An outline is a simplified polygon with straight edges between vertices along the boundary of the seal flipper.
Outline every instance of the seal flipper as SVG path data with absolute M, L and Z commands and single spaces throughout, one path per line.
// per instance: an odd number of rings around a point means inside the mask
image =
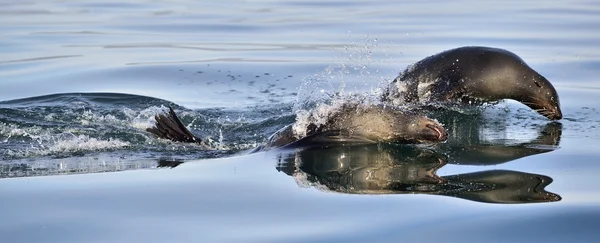
M 170 106 L 168 114 L 157 114 L 155 117 L 156 122 L 154 127 L 148 128 L 145 130 L 160 138 L 167 139 L 172 141 L 179 142 L 195 143 L 203 146 L 209 149 L 209 146 L 201 139 L 192 134 L 184 125 Z

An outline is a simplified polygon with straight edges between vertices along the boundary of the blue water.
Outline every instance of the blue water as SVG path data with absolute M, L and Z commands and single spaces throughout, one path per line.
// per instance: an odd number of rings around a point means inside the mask
M 597 182 L 600 135 L 600 4 L 590 1 L 509 1 L 498 2 L 436 1 L 156 1 L 103 2 L 97 1 L 2 1 L 0 11 L 0 143 L 0 234 L 3 242 L 411 242 L 593 242 L 600 234 L 595 228 L 600 219 L 600 186 Z M 260 144 L 272 133 L 295 120 L 295 110 L 304 101 L 323 97 L 322 91 L 371 96 L 408 65 L 443 50 L 466 45 L 495 46 L 513 51 L 554 84 L 560 96 L 564 119 L 552 123 L 519 103 L 508 101 L 483 108 L 475 114 L 455 112 L 439 118 L 451 134 L 447 143 L 433 146 L 380 145 L 281 150 L 249 154 L 243 152 Z M 193 145 L 158 140 L 143 130 L 153 123 L 153 116 L 171 105 L 200 137 L 210 136 L 217 150 L 205 151 Z

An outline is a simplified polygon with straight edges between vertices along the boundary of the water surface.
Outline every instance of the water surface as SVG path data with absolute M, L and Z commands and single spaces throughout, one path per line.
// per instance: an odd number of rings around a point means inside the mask
M 0 192 L 2 196 L 0 234 L 6 242 L 315 242 L 413 241 L 488 242 L 589 242 L 600 236 L 594 225 L 600 220 L 600 188 L 597 182 L 600 134 L 600 80 L 600 4 L 588 1 L 506 1 L 502 2 L 386 1 L 226 1 L 212 2 L 139 0 L 126 3 L 91 1 L 3 1 L 0 18 L 0 128 Z M 295 121 L 295 109 L 305 100 L 315 100 L 330 92 L 371 96 L 408 65 L 443 50 L 466 45 L 495 46 L 513 51 L 554 84 L 560 96 L 564 119 L 553 123 L 512 100 L 489 106 L 474 113 L 456 112 L 434 114 L 451 133 L 447 143 L 433 146 L 403 146 L 387 144 L 277 150 L 251 154 L 242 152 L 263 143 L 270 134 Z M 210 136 L 217 150 L 207 152 L 194 145 L 160 141 L 143 130 L 153 123 L 153 116 L 171 105 L 200 137 Z

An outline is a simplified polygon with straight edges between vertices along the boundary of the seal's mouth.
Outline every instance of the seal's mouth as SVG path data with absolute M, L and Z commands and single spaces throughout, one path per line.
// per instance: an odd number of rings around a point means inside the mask
M 407 130 L 403 130 L 400 135 L 398 141 L 401 141 L 401 143 L 410 143 L 414 144 L 427 143 L 434 143 L 443 142 L 447 140 L 448 134 L 442 125 L 436 121 L 425 117 L 420 117 L 417 121 L 410 124 L 408 124 Z
M 432 131 L 435 138 L 434 140 L 437 141 L 444 141 L 447 139 L 448 135 L 445 129 L 440 125 L 433 123 L 428 123 L 430 124 L 426 124 L 426 127 Z
M 559 120 L 563 118 L 561 117 L 563 117 L 561 112 L 559 111 L 561 110 L 555 109 L 553 112 L 547 113 L 545 115 L 548 119 L 553 120 Z
M 559 120 L 563 118 L 562 113 L 558 105 L 557 106 L 549 105 L 543 105 L 539 107 L 531 107 L 540 114 L 547 118 L 551 120 Z
M 540 105 L 534 103 L 530 103 L 532 104 L 524 103 L 534 110 L 543 116 L 551 120 L 559 120 L 563 118 L 563 116 L 560 108 L 557 103 L 557 105 L 553 105 L 545 103 L 544 104 Z

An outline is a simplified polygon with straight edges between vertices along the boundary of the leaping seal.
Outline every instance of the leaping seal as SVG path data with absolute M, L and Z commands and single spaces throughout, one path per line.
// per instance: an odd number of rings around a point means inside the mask
M 520 57 L 513 53 L 503 49 L 487 47 L 469 46 L 449 50 L 430 56 L 409 67 L 396 78 L 387 88 L 382 97 L 382 101 L 398 105 L 413 102 L 455 102 L 466 103 L 491 102 L 506 99 L 511 99 L 521 102 L 551 120 L 560 120 L 562 116 L 558 95 L 554 87 L 549 81 L 526 64 Z

